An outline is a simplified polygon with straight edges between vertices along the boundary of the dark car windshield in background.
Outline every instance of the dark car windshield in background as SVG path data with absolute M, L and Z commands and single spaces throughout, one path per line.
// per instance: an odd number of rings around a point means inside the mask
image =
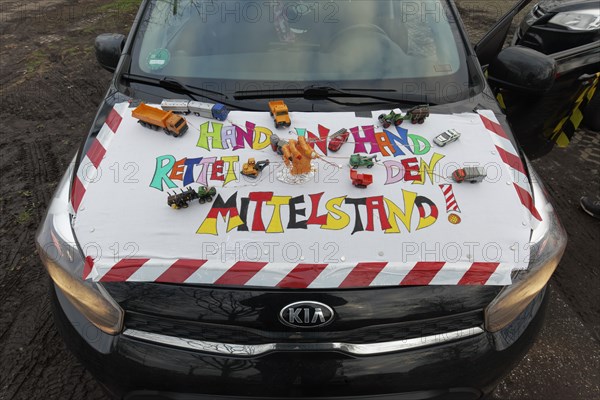
M 464 47 L 457 25 L 446 3 L 438 0 L 416 1 L 389 0 L 269 1 L 218 0 L 188 1 L 153 1 L 147 8 L 135 40 L 131 72 L 136 74 L 173 77 L 197 86 L 205 82 L 233 80 L 244 82 L 261 82 L 273 89 L 274 83 L 293 82 L 302 87 L 320 83 L 343 88 L 385 89 L 406 90 L 407 85 L 432 97 L 444 96 L 454 101 L 463 98 L 469 83 Z

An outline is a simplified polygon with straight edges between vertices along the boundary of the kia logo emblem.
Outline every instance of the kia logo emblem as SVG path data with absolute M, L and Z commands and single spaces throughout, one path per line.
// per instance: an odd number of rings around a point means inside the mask
M 279 314 L 279 318 L 282 323 L 288 326 L 296 328 L 315 328 L 327 325 L 333 321 L 334 312 L 331 307 L 319 302 L 309 301 L 303 301 L 290 304 L 284 307 Z

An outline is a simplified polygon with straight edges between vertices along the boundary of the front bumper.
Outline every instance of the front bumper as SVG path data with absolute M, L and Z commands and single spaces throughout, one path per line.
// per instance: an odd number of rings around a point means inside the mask
M 110 393 L 120 398 L 135 399 L 213 399 L 217 400 L 294 398 L 345 399 L 365 400 L 370 399 L 475 399 L 492 390 L 502 376 L 512 368 L 529 349 L 542 324 L 546 301 L 543 290 L 515 322 L 504 330 L 494 334 L 484 333 L 442 344 L 405 351 L 368 356 L 354 356 L 336 351 L 276 351 L 256 357 L 229 356 L 210 354 L 158 344 L 121 335 L 113 336 L 105 334 L 93 326 L 69 302 L 55 285 L 51 285 L 51 297 L 58 329 L 69 347 Z M 507 337 L 515 341 L 506 348 Z M 514 332 L 523 332 L 518 338 L 514 338 Z

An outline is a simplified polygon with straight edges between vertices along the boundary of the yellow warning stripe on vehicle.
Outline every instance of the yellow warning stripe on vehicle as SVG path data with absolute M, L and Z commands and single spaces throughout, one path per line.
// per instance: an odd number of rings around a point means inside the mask
M 591 85 L 587 86 L 582 92 L 575 103 L 572 112 L 562 119 L 554 129 L 550 137 L 551 140 L 555 142 L 558 147 L 567 147 L 571 139 L 583 120 L 583 111 L 595 93 L 600 77 L 600 73 L 596 73 L 596 77 Z
M 500 106 L 503 111 L 506 111 L 506 106 L 501 92 L 499 91 L 496 96 L 497 102 L 498 102 Z

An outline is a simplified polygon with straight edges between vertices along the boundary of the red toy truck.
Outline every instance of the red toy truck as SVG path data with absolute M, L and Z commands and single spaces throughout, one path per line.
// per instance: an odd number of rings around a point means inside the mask
M 481 182 L 485 179 L 486 175 L 485 170 L 481 167 L 466 167 L 455 170 L 452 174 L 452 177 L 455 182 L 460 183 L 464 181 L 472 183 Z
M 351 169 L 350 172 L 350 177 L 354 186 L 358 188 L 365 188 L 370 185 L 373 181 L 373 177 L 371 174 L 367 174 L 359 173 L 355 169 Z
M 332 136 L 331 134 L 330 140 L 328 145 L 328 149 L 333 152 L 337 152 L 341 147 L 344 143 L 346 143 L 349 137 L 350 132 L 346 129 L 341 129 L 333 134 Z

